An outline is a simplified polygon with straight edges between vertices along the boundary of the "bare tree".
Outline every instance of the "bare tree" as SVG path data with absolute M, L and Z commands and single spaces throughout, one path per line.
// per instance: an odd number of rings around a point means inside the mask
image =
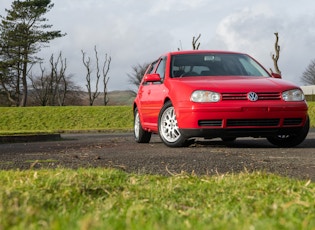
M 103 76 L 103 81 L 104 91 L 103 89 L 104 95 L 104 103 L 105 107 L 107 105 L 109 101 L 108 94 L 108 88 L 107 88 L 110 77 L 109 79 L 108 74 L 110 67 L 111 61 L 111 57 L 106 54 L 105 55 L 105 59 L 102 70 Z
M 127 74 L 128 78 L 129 78 L 128 81 L 130 84 L 134 86 L 138 89 L 144 75 L 147 68 L 148 68 L 149 64 L 147 63 L 146 63 L 142 65 L 138 64 L 132 67 L 133 72 L 131 74 Z M 132 91 L 135 95 L 137 94 L 137 90 L 136 91 L 132 90 Z
M 34 100 L 36 104 L 37 103 L 42 106 L 47 106 L 49 101 L 50 94 L 49 94 L 51 86 L 50 87 L 51 81 L 50 76 L 46 74 L 46 72 L 44 68 L 42 67 L 42 63 L 40 63 L 40 65 L 41 75 L 37 77 L 30 76 L 31 84 L 33 89 L 31 92 L 31 99 L 33 96 L 33 102 Z
M 30 78 L 33 88 L 32 95 L 34 98 L 35 103 L 37 103 L 43 106 L 49 105 L 52 106 L 58 105 L 64 107 L 66 99 L 69 94 L 71 90 L 79 89 L 79 87 L 76 87 L 69 77 L 67 77 L 65 73 L 67 68 L 67 60 L 62 58 L 62 53 L 60 52 L 58 57 L 55 61 L 54 55 L 51 55 L 50 62 L 50 73 L 45 72 L 47 71 L 42 66 L 40 63 L 41 75 L 37 77 L 30 76 Z
M 315 59 L 311 61 L 311 62 L 303 73 L 302 78 L 301 76 L 301 81 L 306 84 L 309 85 L 315 85 Z
M 95 91 L 92 91 L 92 76 L 91 76 L 93 71 L 92 69 L 91 58 L 86 56 L 85 51 L 81 50 L 82 53 L 83 63 L 87 71 L 86 78 L 87 83 L 86 85 L 88 92 L 89 98 L 89 102 L 90 106 L 93 106 L 94 102 L 99 96 L 100 95 L 99 88 L 99 83 L 101 76 L 101 70 L 100 68 L 98 52 L 96 46 L 94 46 L 94 50 L 96 62 L 96 66 L 95 87 Z M 107 88 L 109 79 L 108 74 L 110 67 L 111 62 L 111 58 L 110 56 L 109 58 L 107 54 L 105 54 L 105 59 L 104 63 L 102 67 L 102 73 L 104 88 L 104 105 L 107 105 L 108 101 L 107 92 Z
M 272 60 L 273 58 L 275 72 L 281 75 L 281 72 L 278 66 L 278 62 L 280 57 L 280 51 L 279 38 L 278 33 L 274 33 L 276 37 L 275 46 L 275 54 L 272 54 Z M 270 71 L 273 72 L 273 71 L 270 67 Z
M 200 42 L 197 41 L 200 39 L 201 35 L 200 33 L 197 37 L 193 36 L 192 42 L 192 46 L 193 50 L 198 50 L 200 46 Z M 180 46 L 182 47 L 178 48 L 178 51 L 183 50 L 182 45 L 180 40 Z
M 98 91 L 99 79 L 100 77 L 98 63 L 98 56 L 97 51 L 95 46 L 95 54 L 97 61 L 97 70 L 96 77 L 95 90 L 96 91 L 92 92 L 92 80 L 91 76 L 92 72 L 91 62 L 91 58 L 86 56 L 85 52 L 82 49 L 81 51 L 82 53 L 83 63 L 86 68 L 87 72 L 86 77 L 86 82 L 87 82 L 86 86 L 88 91 L 89 101 L 89 105 L 92 106 L 93 106 L 95 99 L 99 96 L 100 92 Z
M 200 33 L 197 38 L 194 36 L 192 42 L 193 50 L 198 50 L 200 46 L 200 42 L 197 41 L 200 39 L 201 35 Z
M 62 58 L 62 54 L 61 51 L 56 61 L 54 61 L 54 56 L 52 55 L 50 59 L 51 71 L 51 91 L 52 95 L 51 100 L 52 100 L 51 105 L 56 105 L 57 103 L 61 106 L 65 105 L 64 104 L 68 88 L 68 84 L 66 80 L 65 72 L 67 67 L 67 60 Z M 56 100 L 58 101 L 56 103 L 55 99 Z

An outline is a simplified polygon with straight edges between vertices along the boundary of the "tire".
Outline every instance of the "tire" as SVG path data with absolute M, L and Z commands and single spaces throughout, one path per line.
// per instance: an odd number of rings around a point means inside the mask
M 160 112 L 158 122 L 158 129 L 159 135 L 164 144 L 170 147 L 182 147 L 187 146 L 186 138 L 182 135 L 178 127 L 177 122 L 175 111 L 174 107 L 173 106 L 170 101 L 169 101 L 165 103 Z
M 141 124 L 140 117 L 137 107 L 134 111 L 134 137 L 136 142 L 141 143 L 149 143 L 151 138 L 151 132 L 148 132 L 143 129 Z
M 274 136 L 272 137 L 267 137 L 267 139 L 270 143 L 279 147 L 293 147 L 298 145 L 302 143 L 305 139 L 306 138 L 309 131 L 310 125 L 309 117 L 307 117 L 306 124 L 296 133 L 292 135 L 286 135 L 286 134 Z

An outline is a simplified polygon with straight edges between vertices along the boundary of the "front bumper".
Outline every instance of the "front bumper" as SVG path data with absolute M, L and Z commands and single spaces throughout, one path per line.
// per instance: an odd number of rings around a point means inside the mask
M 226 104 L 222 103 L 208 104 L 188 104 L 180 106 L 176 109 L 176 114 L 179 128 L 184 136 L 189 137 L 216 137 L 231 136 L 235 137 L 248 136 L 261 136 L 265 137 L 280 134 L 290 134 L 298 131 L 304 126 L 307 119 L 307 104 L 304 102 L 280 103 L 276 102 L 264 103 L 256 103 L 255 105 L 252 102 L 248 103 L 240 103 Z
M 215 129 L 208 128 L 192 129 L 180 129 L 181 134 L 187 138 L 198 137 L 208 138 L 227 137 L 253 137 L 257 138 L 262 137 L 269 137 L 279 135 L 293 135 L 299 132 L 302 128 L 303 127 L 293 127 L 289 128 L 237 128 Z

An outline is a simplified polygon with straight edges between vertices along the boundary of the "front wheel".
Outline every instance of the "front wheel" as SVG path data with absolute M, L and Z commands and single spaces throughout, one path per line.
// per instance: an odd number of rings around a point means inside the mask
M 279 147 L 293 147 L 298 145 L 302 143 L 305 139 L 309 131 L 310 125 L 309 117 L 307 117 L 306 123 L 303 128 L 302 128 L 297 132 L 294 134 L 287 134 L 279 135 L 271 137 L 268 137 L 267 140 L 271 143 Z
M 180 147 L 185 146 L 186 142 L 186 138 L 182 135 L 178 127 L 175 110 L 173 106 L 170 101 L 169 101 L 165 103 L 160 112 L 158 123 L 158 127 L 159 135 L 162 140 L 164 144 L 170 147 Z
M 149 143 L 151 138 L 151 132 L 148 132 L 143 129 L 141 124 L 140 117 L 137 107 L 134 111 L 134 135 L 136 142 L 141 143 Z

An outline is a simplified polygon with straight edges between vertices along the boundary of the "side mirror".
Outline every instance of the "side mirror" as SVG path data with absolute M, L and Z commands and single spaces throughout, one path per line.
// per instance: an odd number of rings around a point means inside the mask
M 144 82 L 160 82 L 161 80 L 160 75 L 155 73 L 153 74 L 146 74 L 144 77 Z
M 272 77 L 275 78 L 281 79 L 282 77 L 280 74 L 276 73 L 271 73 Z

